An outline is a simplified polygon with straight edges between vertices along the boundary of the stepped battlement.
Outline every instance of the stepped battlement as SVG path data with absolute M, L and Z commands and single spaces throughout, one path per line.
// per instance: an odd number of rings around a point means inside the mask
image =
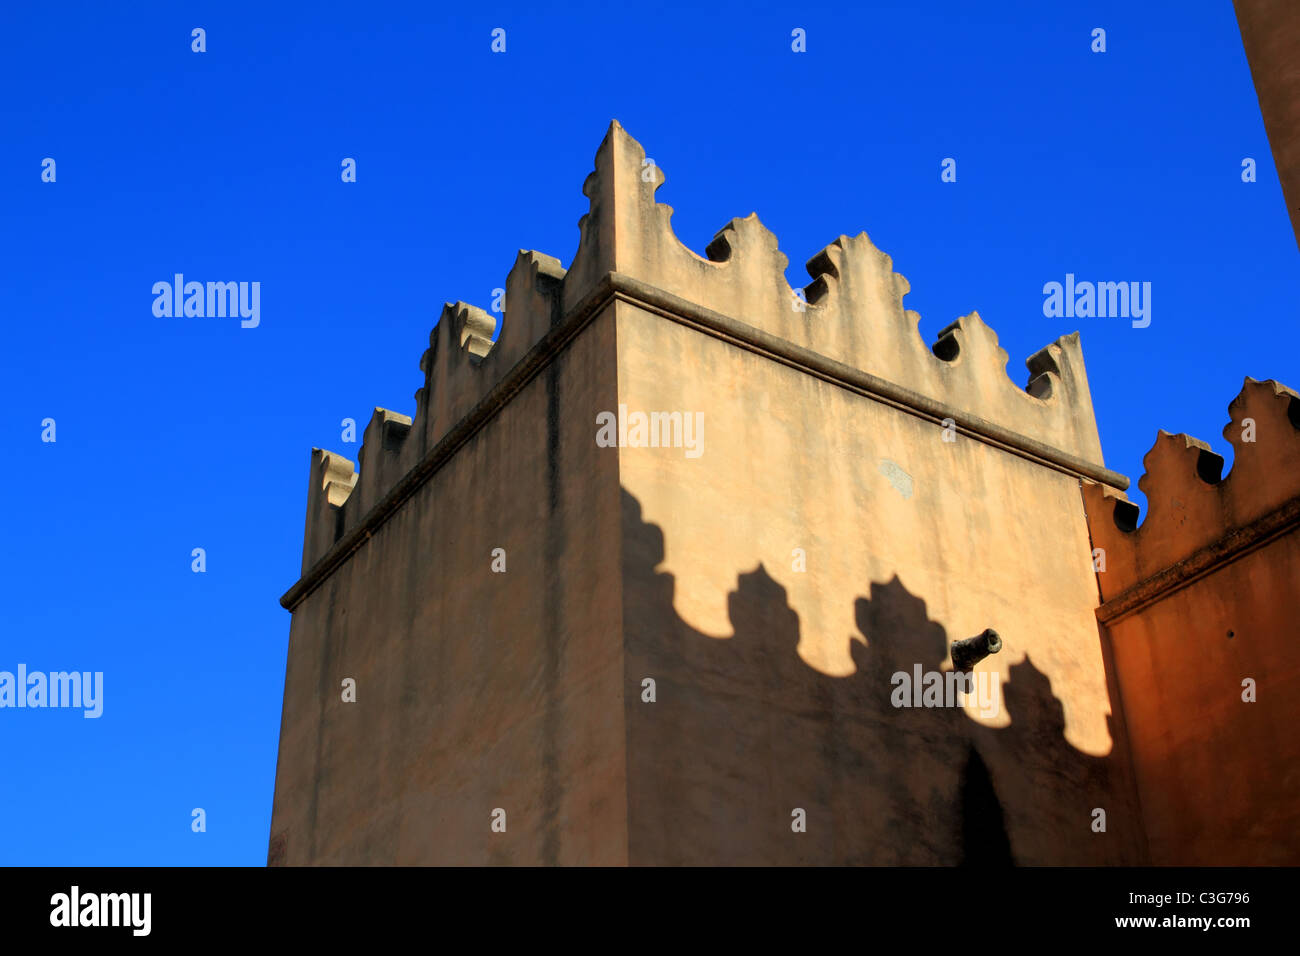
M 445 304 L 420 363 L 424 378 L 413 419 L 378 408 L 364 435 L 359 480 L 350 462 L 334 453 L 314 451 L 303 566 L 305 573 L 347 538 L 334 563 L 346 556 L 432 472 L 610 302 L 623 301 L 713 335 L 899 409 L 1071 474 L 1123 488 L 1128 480 L 1104 468 L 1078 333 L 1062 336 L 1027 359 L 1027 384 L 1017 386 L 1007 375 L 1008 353 L 976 312 L 950 323 L 930 346 L 918 334 L 919 314 L 902 306 L 910 285 L 865 233 L 840 237 L 808 259 L 809 284 L 793 290 L 784 276 L 789 261 L 756 213 L 729 221 L 699 256 L 680 242 L 671 229 L 672 209 L 653 198 L 665 175 L 616 121 L 603 139 L 583 188 L 590 206 L 579 222 L 579 246 L 569 269 L 540 252 L 520 251 L 508 277 L 500 334 L 490 311 L 464 302 Z M 302 581 L 283 600 L 291 607 L 310 587 Z
M 946 327 L 932 347 L 925 344 L 918 331 L 919 314 L 902 307 L 910 283 L 894 270 L 891 258 L 873 245 L 866 233 L 840 237 L 807 260 L 810 282 L 796 293 L 784 277 L 789 261 L 756 213 L 729 221 L 707 245 L 704 258 L 683 245 L 671 228 L 672 207 L 655 202 L 654 194 L 666 179 L 660 167 L 648 164 L 642 146 L 614 122 L 597 152 L 595 168 L 583 187 L 592 207 L 580 222 L 581 242 L 563 289 L 566 310 L 573 307 L 610 271 L 735 320 L 771 337 L 1098 465 L 1102 457 L 1077 333 L 1059 338 L 1028 359 L 1028 385 L 1017 387 L 1006 374 L 1007 355 L 996 335 L 974 311 Z
M 1231 420 L 1222 433 L 1235 450 L 1231 473 L 1223 476 L 1224 459 L 1205 442 L 1190 436 L 1159 431 L 1155 444 L 1144 458 L 1145 473 L 1138 484 L 1148 500 L 1148 514 L 1139 526 L 1137 506 L 1116 490 L 1100 484 L 1084 484 L 1084 495 L 1093 545 L 1105 552 L 1105 572 L 1098 574 L 1103 601 L 1118 600 L 1132 589 L 1162 576 L 1191 577 L 1291 526 L 1300 514 L 1300 395 L 1273 380 L 1258 381 L 1247 376 L 1241 391 L 1228 407 Z

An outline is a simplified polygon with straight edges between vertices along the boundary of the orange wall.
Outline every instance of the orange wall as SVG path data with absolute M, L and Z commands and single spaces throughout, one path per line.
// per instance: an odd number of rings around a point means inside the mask
M 1300 625 L 1295 605 L 1300 589 L 1300 536 L 1293 532 L 1108 626 L 1153 863 L 1192 865 L 1300 864 Z M 1244 677 L 1256 680 L 1256 703 L 1242 700 Z

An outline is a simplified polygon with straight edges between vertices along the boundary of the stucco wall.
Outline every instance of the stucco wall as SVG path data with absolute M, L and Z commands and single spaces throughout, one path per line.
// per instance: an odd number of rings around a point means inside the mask
M 1300 584 L 1300 396 L 1277 381 L 1248 379 L 1228 407 L 1229 421 L 1222 434 L 1235 451 L 1230 472 L 1223 474 L 1224 461 L 1205 440 L 1162 432 L 1144 459 L 1145 472 L 1139 483 L 1148 500 L 1148 514 L 1135 526 L 1137 508 L 1116 493 L 1096 485 L 1084 489 L 1091 537 L 1106 561 L 1098 580 L 1104 602 L 1097 612 L 1109 632 L 1153 863 L 1191 865 L 1295 864 L 1300 861 L 1300 737 L 1295 734 L 1300 708 L 1293 691 L 1300 683 L 1295 606 Z M 1253 703 L 1242 699 L 1247 677 L 1255 682 Z
M 598 318 L 545 370 L 522 390 L 294 613 L 291 631 L 272 829 L 272 853 L 281 863 L 616 864 L 626 862 L 621 605 L 617 566 L 621 517 L 616 457 L 596 453 L 591 423 L 597 410 L 614 403 L 613 319 Z M 344 704 L 339 684 L 347 676 L 357 680 L 357 701 Z M 491 572 L 491 551 L 505 548 L 507 573 Z M 506 833 L 489 829 L 494 808 L 506 809 Z
M 631 863 L 930 863 L 991 862 L 1100 864 L 1141 860 L 1140 826 L 1111 709 L 1095 610 L 1097 594 L 1078 480 L 966 436 L 944 443 L 941 426 L 623 302 L 618 307 L 619 400 L 631 410 L 703 411 L 703 454 L 691 460 L 682 449 L 624 448 L 620 452 L 624 510 L 623 592 L 628 689 L 655 678 L 656 702 L 627 693 L 629 850 Z M 1001 632 L 1005 649 L 976 668 L 1001 676 L 1005 705 L 994 718 L 947 708 L 894 708 L 889 701 L 893 672 L 947 667 L 948 644 L 990 627 Z M 807 833 L 792 833 L 793 809 L 807 811 Z M 1092 832 L 1094 807 L 1107 810 L 1107 832 Z M 793 571 L 796 547 L 806 554 L 806 572 Z
M 1300 699 L 1300 657 L 1296 655 L 1297 625 L 1295 604 L 1300 578 L 1300 539 L 1292 533 L 1109 625 L 1152 859 L 1155 864 L 1204 865 L 1293 865 L 1300 861 Z M 1255 702 L 1244 702 L 1242 680 L 1255 680 Z

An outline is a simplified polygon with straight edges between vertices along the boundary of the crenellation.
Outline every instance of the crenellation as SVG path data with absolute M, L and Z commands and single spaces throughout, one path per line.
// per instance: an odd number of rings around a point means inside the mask
M 427 414 L 419 424 L 423 431 L 425 446 L 431 448 L 474 405 L 482 378 L 478 365 L 470 360 L 472 353 L 462 346 L 462 323 L 457 321 L 457 313 L 466 304 L 448 302 L 444 306 L 438 322 L 431 333 L 426 385 Z
M 356 527 L 374 505 L 505 378 L 549 332 L 590 306 L 592 295 L 610 295 L 610 273 L 631 279 L 728 318 L 742 337 L 769 335 L 898 387 L 905 394 L 948 408 L 966 434 L 992 424 L 1000 444 L 1019 435 L 1040 456 L 1045 448 L 1100 470 L 1103 461 L 1077 332 L 1063 336 L 1028 358 L 1029 384 L 1018 388 L 1007 375 L 1008 355 L 977 311 L 956 319 L 928 347 L 919 333 L 920 316 L 902 305 L 911 286 L 865 232 L 840 236 L 807 260 L 810 282 L 798 296 L 784 277 L 789 260 L 755 213 L 728 221 L 699 256 L 680 242 L 671 229 L 672 209 L 653 198 L 665 179 L 662 170 L 647 160 L 643 147 L 614 121 L 601 144 L 583 188 L 590 207 L 579 222 L 580 242 L 569 270 L 546 254 L 521 249 L 508 275 L 500 331 L 493 313 L 463 301 L 445 304 L 419 365 L 425 381 L 415 394 L 415 413 L 396 449 L 379 468 L 362 467 L 362 491 L 346 510 L 345 529 Z M 401 416 L 388 412 L 376 428 L 389 429 Z M 920 410 L 925 417 L 935 418 L 933 406 Z
M 1031 357 L 1031 385 L 1020 388 L 1006 374 L 1007 357 L 992 329 L 974 311 L 946 328 L 933 348 L 924 344 L 918 329 L 920 316 L 902 305 L 910 285 L 865 233 L 837 238 L 807 261 L 811 280 L 800 298 L 784 278 L 788 259 L 756 214 L 731 220 L 710 242 L 702 258 L 679 241 L 671 229 L 671 207 L 654 202 L 654 193 L 665 180 L 661 168 L 647 165 L 643 148 L 614 122 L 597 154 L 594 170 L 583 188 L 592 205 L 580 222 L 581 241 L 564 288 L 564 309 L 570 310 L 611 270 L 807 349 L 1087 461 L 1100 464 L 1101 452 L 1077 334 L 1063 337 Z
M 1300 854 L 1296 838 L 1300 785 L 1291 769 L 1299 755 L 1291 731 L 1300 715 L 1295 696 L 1295 596 L 1300 585 L 1300 435 L 1296 392 L 1276 382 L 1248 379 L 1229 407 L 1231 421 L 1222 431 L 1236 451 L 1230 472 L 1223 474 L 1224 458 L 1197 437 L 1160 431 L 1145 459 L 1139 486 L 1149 501 L 1145 518 L 1139 525 L 1137 506 L 1112 487 L 1085 482 L 1083 496 L 1100 600 L 1094 613 L 1111 650 L 1112 668 L 1132 751 L 1151 864 L 1226 865 L 1294 864 Z
M 742 335 L 770 335 L 950 409 L 964 431 L 978 431 L 982 422 L 1000 430 L 997 441 L 1020 435 L 1041 455 L 1043 446 L 1099 470 L 1103 461 L 1077 332 L 1063 336 L 1028 358 L 1029 384 L 1018 388 L 1007 374 L 1008 355 L 977 311 L 953 321 L 929 347 L 919 333 L 920 315 L 902 306 L 910 285 L 865 232 L 837 237 L 806 262 L 811 282 L 797 295 L 784 276 L 789 260 L 756 213 L 730 220 L 712 239 L 701 257 L 680 242 L 671 228 L 672 209 L 653 198 L 665 179 L 662 170 L 647 160 L 642 146 L 614 121 L 601 144 L 583 188 L 590 207 L 579 222 L 580 242 L 569 270 L 544 253 L 520 250 L 507 277 L 500 333 L 493 313 L 461 301 L 445 304 L 419 365 L 425 381 L 415 394 L 415 413 L 397 451 L 361 478 L 362 492 L 347 510 L 346 529 L 355 527 L 375 504 L 512 371 L 546 335 L 606 291 L 612 272 L 731 319 Z M 933 419 L 933 407 L 921 411 Z
M 402 476 L 402 451 L 411 431 L 413 422 L 411 418 L 396 412 L 376 407 L 364 432 L 362 444 L 358 454 L 358 476 L 355 487 L 345 507 L 344 529 L 345 533 L 357 525 L 372 508 Z
M 489 355 L 493 347 L 493 336 L 496 330 L 496 319 L 485 310 L 462 302 L 457 302 L 454 307 L 453 318 L 456 335 L 460 348 L 469 354 L 470 361 L 477 365 Z
M 342 534 L 343 509 L 359 479 L 353 462 L 336 453 L 313 447 L 311 458 L 310 477 L 303 551 L 302 573 L 306 574 Z
M 1076 331 L 1041 349 L 1029 357 L 1025 363 L 1030 375 L 1024 390 L 1032 396 L 1047 401 L 1054 392 L 1054 383 L 1060 380 L 1063 374 L 1073 374 L 1075 365 L 1068 361 L 1063 361 L 1065 348 L 1078 347 L 1079 336 Z M 1081 383 L 1073 382 L 1071 387 L 1075 390 L 1087 387 L 1086 379 Z
M 542 337 L 561 322 L 563 287 L 566 271 L 556 257 L 532 250 L 520 250 L 507 278 L 505 288 L 505 310 L 501 330 L 490 360 L 497 364 L 498 379 L 515 366 Z
M 1237 524 L 1242 524 L 1278 507 L 1300 493 L 1300 393 L 1274 380 L 1256 380 L 1247 376 L 1240 392 L 1229 406 L 1230 420 L 1221 433 L 1234 449 L 1234 460 L 1230 476 L 1236 483 L 1227 488 L 1231 520 Z
M 1224 459 L 1204 441 L 1185 434 L 1161 432 L 1143 460 L 1145 472 L 1138 484 L 1148 501 L 1147 515 L 1140 525 L 1136 523 L 1136 506 L 1119 492 L 1098 484 L 1085 483 L 1084 494 L 1094 546 L 1106 551 L 1106 573 L 1098 575 L 1103 599 L 1109 600 L 1234 535 L 1300 496 L 1300 399 L 1294 391 L 1272 380 L 1260 381 L 1247 377 L 1239 394 L 1229 406 L 1231 421 L 1222 431 L 1235 450 L 1232 470 L 1224 476 Z

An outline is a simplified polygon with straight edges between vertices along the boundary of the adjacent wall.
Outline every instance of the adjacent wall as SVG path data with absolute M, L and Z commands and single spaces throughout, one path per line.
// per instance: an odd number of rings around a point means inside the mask
M 1223 433 L 1236 452 L 1231 472 L 1225 478 L 1222 459 L 1197 438 L 1161 433 L 1147 458 L 1141 485 L 1150 507 L 1144 523 L 1130 531 L 1136 510 L 1120 496 L 1089 487 L 1086 497 L 1094 545 L 1105 552 L 1106 570 L 1098 575 L 1105 601 L 1097 613 L 1110 635 L 1153 864 L 1195 865 L 1300 864 L 1300 620 L 1296 605 L 1300 580 L 1300 397 L 1276 382 L 1246 379 Z

